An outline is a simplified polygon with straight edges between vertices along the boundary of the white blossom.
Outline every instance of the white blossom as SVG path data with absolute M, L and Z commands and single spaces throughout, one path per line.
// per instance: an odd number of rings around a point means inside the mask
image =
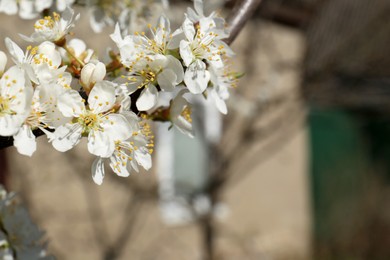
M 188 8 L 187 11 L 187 17 L 194 23 L 198 23 L 203 24 L 203 26 L 207 24 L 208 26 L 213 28 L 213 31 L 218 35 L 216 36 L 220 39 L 226 38 L 229 36 L 229 32 L 226 26 L 226 22 L 225 22 L 224 18 L 218 16 L 216 12 L 212 12 L 208 17 L 204 13 L 204 7 L 203 0 L 194 0 L 194 11 L 192 8 Z
M 6 37 L 5 41 L 8 49 L 11 55 L 13 61 L 24 71 L 29 79 L 36 84 L 49 84 L 56 81 L 60 81 L 63 76 L 67 74 L 65 71 L 66 67 L 58 68 L 61 64 L 61 54 L 57 51 L 54 43 L 46 41 L 35 47 L 28 46 L 25 53 L 15 42 Z M 70 85 L 70 80 L 67 80 L 68 85 Z M 66 76 L 69 78 L 69 75 Z
M 32 48 L 32 46 L 28 46 L 28 47 L 25 53 L 17 44 L 7 37 L 5 40 L 5 43 L 8 50 L 11 55 L 13 61 L 20 69 L 24 71 L 24 72 L 30 80 L 37 84 L 39 83 L 32 66 L 32 62 L 33 58 L 37 52 L 37 48 Z
M 162 91 L 173 91 L 175 87 L 182 82 L 184 75 L 183 68 L 180 62 L 172 56 L 156 55 L 151 59 L 142 59 L 134 65 L 132 73 L 127 78 L 126 85 L 130 94 L 134 92 L 138 89 L 143 89 L 136 103 L 137 107 L 139 111 L 146 111 L 152 108 L 157 104 L 158 94 L 157 86 L 159 86 Z
M 149 124 L 143 121 L 141 123 L 135 113 L 128 112 L 125 114 L 128 121 L 131 122 L 132 130 L 131 136 L 125 140 L 116 140 L 114 153 L 109 158 L 110 163 L 109 164 L 112 170 L 119 176 L 124 177 L 128 177 L 132 171 L 139 171 L 139 166 L 143 167 L 145 170 L 149 170 L 152 164 L 151 155 L 154 145 L 152 136 Z M 107 159 L 99 157 L 93 162 L 92 169 L 92 177 L 96 184 L 101 185 L 105 174 L 104 163 Z
M 62 16 L 56 13 L 53 13 L 53 17 L 49 16 L 44 17 L 44 18 L 39 20 L 35 22 L 34 28 L 35 32 L 29 37 L 23 35 L 19 35 L 26 41 L 31 42 L 40 43 L 44 41 L 49 41 L 53 42 L 57 44 L 61 44 L 61 42 L 68 33 L 70 29 L 74 28 L 74 24 L 79 18 L 79 14 L 74 17 L 74 11 L 69 6 L 62 14 Z
M 27 117 L 29 113 L 33 91 L 31 84 L 25 77 L 25 72 L 16 66 L 12 66 L 9 70 L 5 72 L 0 80 L 0 136 L 11 136 L 17 133 L 23 122 Z
M 71 90 L 65 91 L 58 99 L 58 108 L 65 117 L 74 117 L 71 122 L 61 126 L 56 129 L 54 134 L 51 138 L 54 146 L 57 150 L 63 152 L 68 150 L 75 146 L 80 140 L 82 136 L 88 136 L 88 148 L 89 152 L 97 156 L 104 157 L 109 157 L 113 152 L 115 148 L 115 140 L 126 140 L 131 132 L 129 124 L 124 116 L 113 112 L 116 104 L 115 89 L 112 83 L 105 81 L 99 81 L 92 89 L 88 98 L 88 106 L 85 106 L 83 100 L 77 91 Z
M 36 151 L 36 144 L 35 137 L 33 133 L 33 130 L 39 129 L 48 134 L 47 129 L 53 129 L 69 121 L 69 118 L 64 117 L 57 107 L 57 98 L 65 91 L 62 86 L 56 84 L 44 85 L 40 85 L 35 89 L 32 101 L 30 112 L 19 131 L 14 136 L 14 146 L 17 148 L 18 152 L 24 155 L 30 156 Z

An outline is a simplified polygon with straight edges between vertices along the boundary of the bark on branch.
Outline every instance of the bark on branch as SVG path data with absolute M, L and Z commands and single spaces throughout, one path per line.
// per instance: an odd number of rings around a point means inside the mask
M 237 3 L 233 9 L 231 13 L 227 18 L 227 23 L 229 26 L 230 30 L 230 34 L 229 38 L 225 40 L 226 43 L 230 45 L 236 38 L 246 23 L 252 16 L 262 1 L 263 0 L 242 0 Z

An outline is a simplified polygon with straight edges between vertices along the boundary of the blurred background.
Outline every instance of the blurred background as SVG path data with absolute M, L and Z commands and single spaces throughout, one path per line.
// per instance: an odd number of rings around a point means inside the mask
M 129 178 L 120 178 L 108 170 L 102 187 L 92 183 L 90 169 L 93 159 L 81 144 L 65 154 L 55 151 L 43 136 L 38 139 L 38 151 L 30 158 L 19 155 L 13 147 L 0 151 L 1 179 L 8 189 L 19 192 L 36 223 L 45 230 L 50 252 L 59 259 L 283 259 L 390 259 L 390 102 L 390 1 L 383 0 L 263 0 L 255 14 L 231 46 L 236 53 L 232 66 L 237 71 L 245 73 L 229 100 L 227 116 L 223 116 L 203 102 L 194 99 L 197 109 L 194 115 L 196 137 L 191 139 L 174 130 L 168 131 L 168 125 L 154 125 L 157 143 L 152 171 L 132 174 Z M 90 29 L 87 10 L 78 8 L 82 18 L 75 28 L 75 36 L 85 40 L 89 47 L 104 55 L 106 46 L 114 46 L 108 36 L 114 29 L 106 27 L 100 35 Z M 19 33 L 30 35 L 33 22 L 1 14 L 0 34 L 3 39 L 7 36 L 22 45 Z M 171 1 L 167 14 L 174 29 L 180 25 L 186 7 L 191 6 L 191 1 Z M 237 1 L 205 1 L 207 10 L 221 8 L 221 15 L 227 16 Z M 1 51 L 6 49 L 1 41 Z

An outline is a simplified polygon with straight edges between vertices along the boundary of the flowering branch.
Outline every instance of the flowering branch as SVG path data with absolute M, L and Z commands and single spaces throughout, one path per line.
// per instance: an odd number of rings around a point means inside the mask
M 43 133 L 57 151 L 66 152 L 78 144 L 83 136 L 88 138 L 88 151 L 97 157 L 92 166 L 92 177 L 96 184 L 102 184 L 104 176 L 104 162 L 109 163 L 110 167 L 118 176 L 127 177 L 140 166 L 146 169 L 151 167 L 151 155 L 154 145 L 153 134 L 147 121 L 167 121 L 189 136 L 193 137 L 191 104 L 186 100 L 192 96 L 208 99 L 222 114 L 227 114 L 226 100 L 230 97 L 229 90 L 235 86 L 238 78 L 237 73 L 230 71 L 229 60 L 234 54 L 227 43 L 232 42 L 261 1 L 248 0 L 235 7 L 229 19 L 231 26 L 231 36 L 227 28 L 225 20 L 213 12 L 207 16 L 204 13 L 202 0 L 194 0 L 194 9 L 188 9 L 181 27 L 171 31 L 169 18 L 161 16 L 156 27 L 148 26 L 151 33 L 139 32 L 128 34 L 123 32 L 119 24 L 115 25 L 115 31 L 110 36 L 118 49 L 118 53 L 110 53 L 111 62 L 107 64 L 100 61 L 93 50 L 88 49 L 83 41 L 75 38 L 66 39 L 74 35 L 72 31 L 80 16 L 68 6 L 62 14 L 54 12 L 52 16 L 47 16 L 34 22 L 34 32 L 29 36 L 21 35 L 24 40 L 37 45 L 28 47 L 25 51 L 9 38 L 5 39 L 6 46 L 15 64 L 3 73 L 8 57 L 1 51 L 0 67 L 2 75 L 0 79 L 0 135 L 5 145 L 13 138 L 13 144 L 21 154 L 30 156 L 37 150 L 36 137 Z

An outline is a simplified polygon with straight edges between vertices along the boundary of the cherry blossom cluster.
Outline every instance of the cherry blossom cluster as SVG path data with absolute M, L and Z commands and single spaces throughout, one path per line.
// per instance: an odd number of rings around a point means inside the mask
M 0 13 L 4 13 L 10 15 L 14 15 L 18 14 L 22 19 L 34 19 L 38 17 L 42 14 L 52 10 L 59 12 L 63 12 L 68 5 L 79 5 L 86 6 L 89 11 L 91 28 L 96 32 L 101 32 L 105 26 L 114 26 L 117 22 L 123 31 L 127 31 L 131 32 L 138 29 L 149 20 L 157 18 L 153 14 L 161 13 L 163 10 L 168 8 L 168 0 L 0 0 Z
M 195 10 L 188 9 L 181 27 L 172 32 L 169 20 L 163 16 L 159 19 L 156 28 L 149 25 L 150 33 L 138 32 L 123 36 L 119 24 L 111 36 L 118 49 L 118 53 L 110 50 L 108 61 L 100 60 L 82 40 L 75 38 L 69 39 L 70 33 L 79 18 L 69 6 L 61 15 L 54 13 L 35 22 L 34 31 L 30 36 L 22 35 L 22 39 L 32 44 L 25 51 L 9 38 L 4 39 L 14 65 L 6 69 L 7 57 L 4 52 L 0 52 L 0 136 L 13 137 L 14 145 L 21 154 L 31 156 L 36 150 L 36 135 L 43 133 L 55 149 L 63 153 L 76 146 L 83 137 L 87 138 L 87 147 L 89 152 L 97 157 L 92 166 L 92 179 L 99 185 L 103 182 L 105 162 L 119 176 L 126 177 L 141 167 L 147 170 L 151 168 L 154 138 L 149 121 L 167 121 L 184 133 L 193 136 L 191 113 L 191 105 L 188 101 L 189 96 L 197 96 L 210 100 L 222 113 L 227 114 L 226 100 L 229 96 L 229 89 L 235 86 L 236 78 L 234 73 L 230 72 L 228 58 L 234 55 L 232 51 L 222 40 L 228 36 L 224 20 L 214 13 L 205 16 L 203 12 L 203 4 L 201 0 L 195 0 Z

